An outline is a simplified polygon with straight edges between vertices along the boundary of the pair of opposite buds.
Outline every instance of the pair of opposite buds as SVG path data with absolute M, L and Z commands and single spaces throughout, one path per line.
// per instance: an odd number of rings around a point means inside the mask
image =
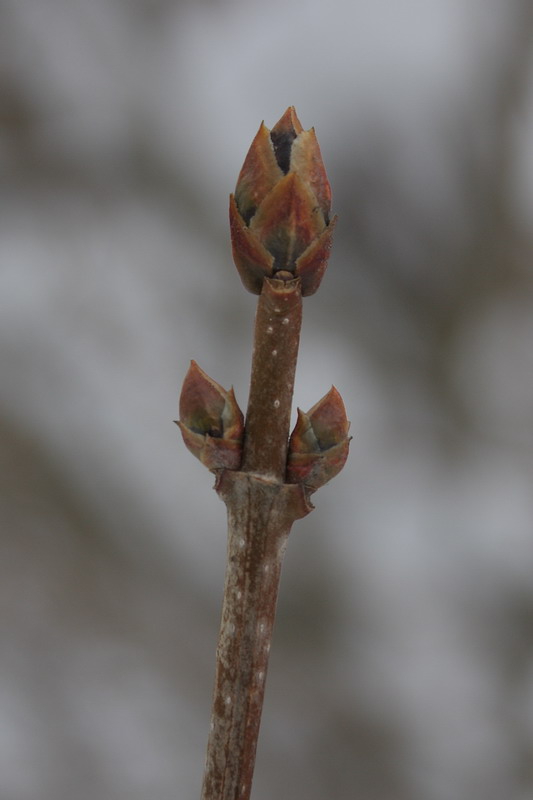
M 292 106 L 271 130 L 262 123 L 252 143 L 239 175 L 234 195 L 230 195 L 230 223 L 233 257 L 245 288 L 255 294 L 261 294 L 264 281 L 271 278 L 286 281 L 299 279 L 302 296 L 312 295 L 318 289 L 326 269 L 336 218 L 330 219 L 331 192 L 314 129 L 304 130 Z M 204 373 L 193 360 L 184 383 L 180 403 L 180 427 L 186 446 L 211 470 L 240 469 L 245 428 L 243 414 L 238 406 L 232 389 L 228 392 Z M 333 386 L 330 391 L 306 413 L 299 410 L 297 422 L 289 442 L 286 478 L 287 483 L 301 483 L 313 490 L 327 482 L 342 469 L 348 454 L 348 423 L 342 399 Z
M 236 401 L 233 389 L 227 391 L 212 379 L 193 360 L 184 382 L 180 400 L 180 419 L 178 423 L 185 443 L 189 450 L 211 471 L 222 469 L 239 470 L 241 463 L 245 428 L 243 414 Z M 289 483 L 301 483 L 313 492 L 325 484 L 341 470 L 347 458 L 349 443 L 349 424 L 340 394 L 333 386 L 328 393 L 305 414 L 299 408 L 296 425 L 290 437 L 285 481 Z

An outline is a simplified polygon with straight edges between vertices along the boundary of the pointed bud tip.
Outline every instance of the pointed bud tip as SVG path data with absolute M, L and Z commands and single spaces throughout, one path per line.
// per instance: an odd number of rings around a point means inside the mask
M 207 419 L 215 420 L 220 414 L 224 406 L 227 394 L 222 386 L 209 377 L 193 359 L 191 362 L 183 383 L 179 405 L 180 419 L 191 428 L 202 429 Z
M 276 134 L 285 134 L 290 132 L 296 136 L 304 130 L 302 125 L 298 117 L 294 106 L 289 106 L 271 130 L 271 135 L 273 131 Z
M 337 444 L 347 437 L 350 425 L 346 415 L 346 410 L 341 395 L 333 385 L 328 393 L 308 412 L 315 434 L 323 450 L 325 450 Z

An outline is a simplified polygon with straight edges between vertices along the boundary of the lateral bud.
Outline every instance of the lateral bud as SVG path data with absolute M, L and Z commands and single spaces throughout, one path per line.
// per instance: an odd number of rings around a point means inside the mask
M 342 399 L 336 388 L 332 387 L 328 393 L 306 413 L 298 409 L 298 417 L 296 425 L 290 437 L 286 478 L 287 482 L 304 484 L 310 491 L 315 491 L 337 475 L 345 464 L 348 454 L 350 438 L 348 434 L 350 426 Z
M 244 432 L 244 417 L 236 401 L 233 388 L 227 391 L 200 369 L 195 361 L 191 361 L 190 367 L 185 378 L 181 393 L 179 407 L 180 420 L 176 422 L 180 429 L 185 445 L 209 470 L 228 469 L 234 470 L 239 469 L 242 458 L 242 443 Z

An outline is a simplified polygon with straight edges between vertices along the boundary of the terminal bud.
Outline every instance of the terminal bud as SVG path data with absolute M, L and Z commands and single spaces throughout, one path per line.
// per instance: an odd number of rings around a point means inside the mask
M 318 289 L 327 265 L 336 218 L 330 220 L 331 191 L 314 129 L 304 131 L 293 107 L 289 107 L 271 131 L 262 123 L 247 155 L 236 185 L 235 194 L 230 196 L 230 225 L 234 260 L 244 285 L 251 293 L 260 294 L 265 277 L 300 278 L 302 296 L 311 295 Z

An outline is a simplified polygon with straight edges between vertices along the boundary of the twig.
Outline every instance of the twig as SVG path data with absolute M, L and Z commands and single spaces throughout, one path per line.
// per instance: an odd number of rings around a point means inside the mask
M 250 394 L 245 426 L 232 390 L 227 392 L 192 363 L 182 388 L 179 425 L 188 448 L 217 475 L 215 487 L 228 509 L 228 555 L 221 626 L 217 650 L 214 701 L 201 800 L 249 800 L 282 561 L 292 523 L 313 510 L 309 495 L 330 479 L 343 467 L 348 451 L 348 424 L 341 397 L 334 388 L 306 414 L 298 410 L 298 421 L 289 441 L 290 416 L 302 315 L 302 297 L 316 292 L 327 264 L 334 221 L 329 220 L 330 192 L 314 131 L 304 131 L 291 107 L 271 131 L 262 124 L 246 159 L 230 203 L 230 217 L 234 258 L 245 287 L 259 296 L 256 318 Z

